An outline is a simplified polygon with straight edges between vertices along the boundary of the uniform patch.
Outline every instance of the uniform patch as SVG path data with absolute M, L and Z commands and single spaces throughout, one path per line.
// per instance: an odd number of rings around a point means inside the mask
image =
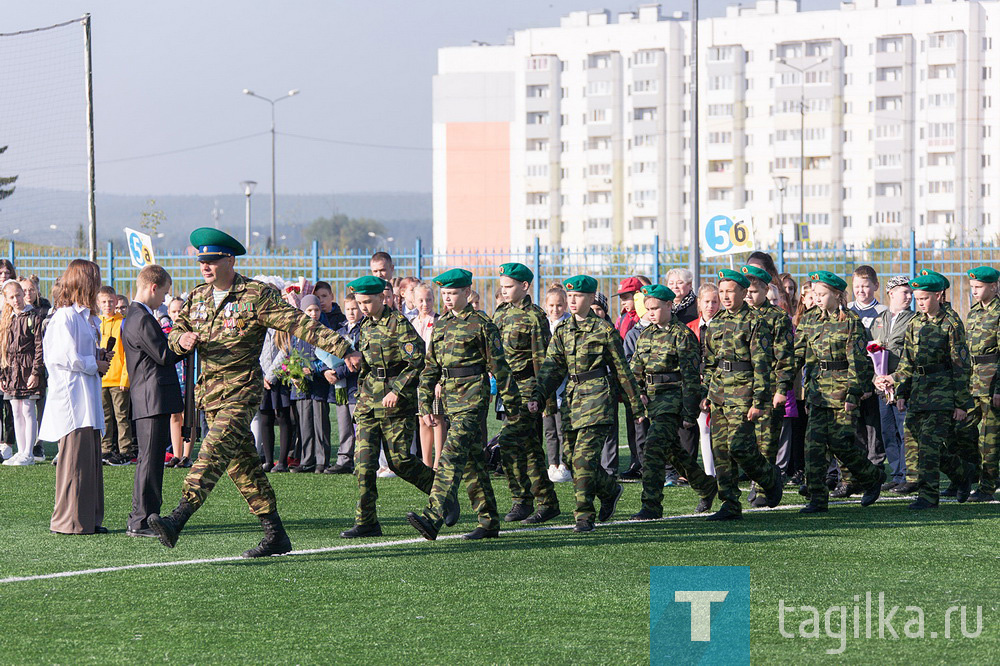
M 415 345 L 411 342 L 407 342 L 402 346 L 404 353 L 408 356 L 413 356 L 415 349 Z

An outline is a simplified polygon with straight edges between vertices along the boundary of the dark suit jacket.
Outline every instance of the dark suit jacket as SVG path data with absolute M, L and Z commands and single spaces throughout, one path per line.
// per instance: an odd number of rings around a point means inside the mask
M 175 364 L 183 358 L 169 349 L 166 336 L 157 320 L 140 303 L 134 302 L 129 305 L 122 328 L 123 342 L 130 382 L 130 390 L 133 418 L 137 419 L 166 414 L 180 413 L 185 409 Z

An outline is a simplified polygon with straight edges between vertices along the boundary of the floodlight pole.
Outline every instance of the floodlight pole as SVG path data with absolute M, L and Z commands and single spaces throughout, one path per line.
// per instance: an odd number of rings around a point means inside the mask
M 84 30 L 86 104 L 88 165 L 88 257 L 91 262 L 96 261 L 96 214 L 94 128 L 92 63 L 91 50 L 91 16 L 88 12 L 82 19 Z

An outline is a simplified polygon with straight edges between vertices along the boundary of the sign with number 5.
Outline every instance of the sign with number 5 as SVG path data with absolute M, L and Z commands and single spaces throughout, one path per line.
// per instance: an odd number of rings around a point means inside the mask
M 752 218 L 748 209 L 740 209 L 730 213 L 716 214 L 705 219 L 702 224 L 701 237 L 702 252 L 704 256 L 709 257 L 752 251 L 754 246 Z

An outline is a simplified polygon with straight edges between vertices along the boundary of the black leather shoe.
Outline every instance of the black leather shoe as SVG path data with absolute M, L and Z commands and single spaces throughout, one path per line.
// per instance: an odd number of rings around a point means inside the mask
M 900 495 L 908 495 L 912 494 L 916 491 L 917 487 L 917 483 L 913 482 L 905 482 L 900 484 L 893 488 L 891 492 Z
M 970 497 L 972 490 L 972 486 L 971 473 L 967 473 L 965 479 L 959 484 L 954 484 L 952 487 L 956 489 L 956 494 L 955 496 L 958 503 L 965 503 Z
M 711 510 L 715 498 L 717 494 L 717 488 L 713 488 L 710 495 L 704 498 L 701 498 L 695 509 L 695 513 L 698 514 L 705 513 Z
M 336 465 L 327 468 L 324 473 L 329 474 L 353 474 L 354 470 L 353 467 L 336 464 Z
M 503 517 L 504 522 L 518 522 L 523 520 L 530 516 L 533 512 L 533 506 L 522 503 L 513 504 L 511 511 Z
M 186 456 L 182 458 L 182 459 L 178 465 L 178 467 L 185 468 L 190 468 L 193 466 L 193 462 L 191 461 L 190 457 Z
M 102 526 L 99 526 L 95 527 L 95 534 L 107 534 L 110 532 L 109 531 L 106 527 Z
M 773 508 L 779 505 L 783 497 L 784 487 L 782 483 L 777 483 L 765 492 L 766 507 Z
M 807 514 L 828 513 L 828 507 L 821 504 L 815 500 L 811 500 L 806 506 L 800 509 L 799 513 L 803 514 Z
M 830 497 L 840 499 L 849 497 L 852 495 L 857 493 L 859 489 L 855 484 L 848 484 L 842 483 L 830 493 Z
M 444 509 L 445 513 L 444 518 L 444 524 L 448 527 L 454 526 L 459 520 L 461 513 L 460 503 L 457 498 L 445 500 Z
M 939 496 L 942 497 L 957 497 L 957 484 L 953 483 L 946 490 L 940 491 Z
M 579 533 L 590 532 L 595 529 L 594 522 L 587 520 L 580 520 L 576 522 L 572 532 Z
M 931 502 L 923 498 L 918 498 L 917 500 L 908 505 L 908 508 L 912 510 L 922 510 L 926 509 L 937 508 L 938 504 Z
M 242 558 L 259 558 L 285 554 L 291 552 L 292 546 L 288 535 L 277 512 L 258 516 L 264 531 L 264 536 L 257 546 L 246 551 L 242 554 Z
M 490 538 L 495 538 L 499 537 L 499 529 L 486 529 L 480 526 L 476 528 L 471 532 L 462 535 L 462 540 L 478 540 Z
M 621 475 L 621 480 L 630 482 L 635 481 L 641 481 L 642 477 L 642 473 L 641 468 L 631 468 Z
M 558 507 L 542 506 L 530 516 L 522 521 L 522 523 L 530 525 L 535 524 L 540 524 L 559 516 L 561 512 Z
M 383 535 L 380 523 L 376 523 L 371 525 L 357 525 L 339 534 L 343 538 L 348 538 L 379 537 Z
M 990 493 L 986 493 L 983 491 L 978 489 L 971 494 L 968 499 L 969 502 L 990 502 L 995 501 L 995 496 Z
M 768 501 L 766 495 L 758 493 L 749 503 L 751 507 L 756 508 L 762 508 L 768 506 Z
M 892 491 L 900 485 L 902 485 L 898 482 L 893 481 L 889 482 L 883 484 L 881 488 L 883 492 L 888 491 Z
M 727 521 L 742 520 L 742 513 L 739 511 L 734 511 L 728 508 L 724 505 L 720 510 L 710 515 L 706 519 L 706 521 Z
M 807 485 L 804 484 L 799 486 L 798 494 L 808 499 L 811 495 Z
M 275 464 L 273 468 L 271 469 L 271 473 L 284 473 L 289 471 L 287 466 L 279 464 Z
M 311 473 L 315 471 L 315 467 L 307 467 L 309 468 L 298 466 L 300 467 L 295 467 L 290 470 L 293 473 Z
M 624 487 L 620 484 L 616 484 L 616 488 L 613 495 L 607 500 L 602 501 L 601 508 L 598 514 L 598 521 L 604 522 L 610 519 L 614 514 L 618 503 L 624 493 Z
M 865 490 L 860 503 L 863 508 L 869 506 L 879 499 L 882 489 L 882 485 L 886 478 L 886 474 L 884 470 L 880 469 L 878 479 L 872 485 L 872 486 Z
M 432 524 L 424 516 L 409 511 L 406 515 L 408 522 L 426 539 L 431 541 L 436 540 L 438 533 Z
M 649 520 L 653 520 L 662 518 L 662 516 L 652 511 L 645 508 L 642 508 L 640 511 L 630 516 L 630 520 L 636 520 L 640 521 Z
M 147 527 L 134 530 L 132 529 L 126 529 L 126 536 L 131 537 L 135 537 L 158 538 L 158 535 L 151 529 Z

